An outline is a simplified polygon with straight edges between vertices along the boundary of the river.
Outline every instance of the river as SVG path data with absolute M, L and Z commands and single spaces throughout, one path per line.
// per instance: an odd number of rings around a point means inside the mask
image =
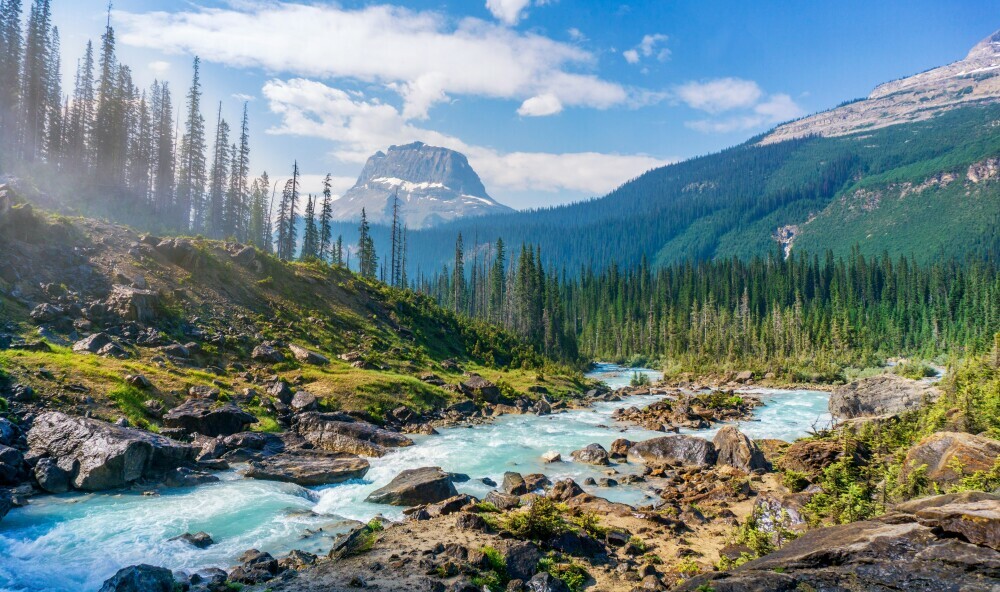
M 541 454 L 554 450 L 569 458 L 570 452 L 596 441 L 606 447 L 619 436 L 638 441 L 664 434 L 621 425 L 611 420 L 612 411 L 623 406 L 646 406 L 660 397 L 649 395 L 546 416 L 506 415 L 482 426 L 442 428 L 437 436 L 414 436 L 415 445 L 371 461 L 371 469 L 364 479 L 326 487 L 305 488 L 290 484 L 242 479 L 236 469 L 219 474 L 222 482 L 191 488 L 165 489 L 150 497 L 134 491 L 102 494 L 71 493 L 33 498 L 27 507 L 14 510 L 0 522 L 0 592 L 39 591 L 70 592 L 98 590 L 102 582 L 123 566 L 146 563 L 176 570 L 233 565 L 238 554 L 251 547 L 279 555 L 295 548 L 325 554 L 333 537 L 349 529 L 353 520 L 367 520 L 377 515 L 401 518 L 400 508 L 365 503 L 362 499 L 406 468 L 440 466 L 447 471 L 468 474 L 471 480 L 456 485 L 459 491 L 483 497 L 491 488 L 479 480 L 486 476 L 499 483 L 505 471 L 543 472 L 552 480 L 569 477 L 581 482 L 587 477 L 602 477 L 606 468 L 568 462 L 542 465 Z M 799 390 L 756 389 L 766 404 L 755 411 L 755 418 L 738 426 L 751 437 L 793 440 L 828 421 L 826 392 Z M 653 498 L 642 483 L 612 488 L 583 487 L 591 493 L 628 504 L 652 503 Z M 615 388 L 627 385 L 636 370 L 657 381 L 658 371 L 598 364 L 589 375 Z M 203 550 L 168 538 L 197 530 L 209 533 L 217 543 Z M 613 467 L 622 474 L 642 468 L 622 463 Z M 710 439 L 718 428 L 696 432 Z

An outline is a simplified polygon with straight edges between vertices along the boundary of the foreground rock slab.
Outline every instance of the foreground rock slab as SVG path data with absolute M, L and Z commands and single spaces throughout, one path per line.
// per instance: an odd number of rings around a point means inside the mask
M 366 498 L 366 502 L 403 506 L 411 506 L 436 503 L 458 495 L 450 475 L 439 467 L 425 467 L 403 471 L 387 485 L 373 492 Z
M 713 443 L 699 437 L 683 435 L 671 435 L 652 439 L 636 443 L 629 448 L 627 455 L 628 461 L 652 464 L 690 465 L 703 467 L 716 464 L 717 453 Z
M 233 403 L 226 403 L 221 405 L 210 399 L 192 399 L 169 411 L 163 418 L 164 425 L 171 428 L 179 428 L 191 433 L 198 433 L 210 437 L 227 436 L 241 432 L 248 426 L 258 421 L 255 416 L 241 409 Z
M 409 446 L 413 444 L 412 440 L 402 435 L 365 422 L 357 421 L 343 413 L 332 413 L 306 412 L 297 416 L 295 430 L 308 442 L 317 448 L 328 451 L 380 457 L 388 453 L 388 448 Z
M 104 582 L 99 592 L 174 592 L 175 580 L 171 571 L 165 568 L 142 564 L 121 569 L 112 577 Z
M 937 432 L 921 440 L 909 450 L 903 464 L 900 479 L 906 479 L 912 472 L 926 467 L 926 478 L 940 485 L 953 484 L 962 477 L 980 471 L 989 471 L 1000 457 L 1000 441 L 983 436 L 957 432 Z
M 151 478 L 194 460 L 196 449 L 165 437 L 92 419 L 69 416 L 60 412 L 46 412 L 36 418 L 27 436 L 31 456 L 38 458 L 50 457 L 59 461 L 59 465 L 71 467 L 70 482 L 76 489 L 96 491 L 125 487 L 142 478 Z

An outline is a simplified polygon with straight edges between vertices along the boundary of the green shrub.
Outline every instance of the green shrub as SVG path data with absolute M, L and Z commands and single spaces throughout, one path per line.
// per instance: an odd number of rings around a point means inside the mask
M 590 576 L 586 569 L 577 563 L 572 561 L 559 562 L 553 557 L 545 557 L 539 561 L 538 567 L 539 571 L 547 572 L 555 578 L 561 580 L 571 592 L 578 592 L 582 590 Z
M 538 497 L 533 502 L 526 512 L 513 513 L 507 517 L 504 523 L 504 527 L 517 538 L 539 541 L 546 541 L 566 531 L 568 526 L 562 516 L 557 504 L 548 498 Z
M 782 484 L 792 492 L 799 492 L 805 489 L 810 483 L 809 479 L 807 474 L 793 470 L 785 470 L 782 475 Z

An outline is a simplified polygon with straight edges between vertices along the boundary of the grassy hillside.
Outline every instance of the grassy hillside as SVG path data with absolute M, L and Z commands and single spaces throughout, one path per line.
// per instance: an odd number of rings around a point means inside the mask
M 464 373 L 477 372 L 514 396 L 539 385 L 558 397 L 589 388 L 579 371 L 552 363 L 510 334 L 460 318 L 436 306 L 428 298 L 362 280 L 346 270 L 321 264 L 287 264 L 242 245 L 188 238 L 189 248 L 179 255 L 157 247 L 161 240 L 124 227 L 91 220 L 49 216 L 20 206 L 0 228 L 0 249 L 6 256 L 0 267 L 0 383 L 30 385 L 45 404 L 112 418 L 124 414 L 140 425 L 156 425 L 155 400 L 167 408 L 184 399 L 191 386 L 215 386 L 226 396 L 244 396 L 246 405 L 263 418 L 262 430 L 275 427 L 257 393 L 277 377 L 317 395 L 324 409 L 368 410 L 377 415 L 402 404 L 419 411 L 442 406 L 464 398 L 452 385 L 467 379 Z M 117 288 L 128 284 L 145 286 L 156 304 L 142 324 L 97 314 Z M 328 365 L 306 365 L 286 353 L 286 360 L 269 366 L 250 361 L 254 347 L 270 340 L 300 345 L 331 358 Z M 73 352 L 69 346 L 78 338 L 95 331 L 105 331 L 125 349 L 122 359 Z M 41 302 L 58 306 L 65 312 L 56 319 L 30 319 L 30 312 Z M 163 354 L 160 345 L 190 344 L 191 358 L 182 360 Z M 143 374 L 153 386 L 144 390 L 128 384 L 127 375 Z M 141 345 L 136 331 L 154 328 L 155 342 Z M 447 384 L 437 387 L 418 378 L 427 372 L 439 375 Z

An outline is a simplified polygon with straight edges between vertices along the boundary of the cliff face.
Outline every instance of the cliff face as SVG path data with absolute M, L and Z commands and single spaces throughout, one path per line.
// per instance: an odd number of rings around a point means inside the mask
M 357 220 L 363 207 L 370 221 L 383 223 L 391 221 L 394 195 L 398 195 L 403 220 L 411 228 L 422 228 L 458 218 L 513 211 L 489 196 L 482 182 L 464 155 L 449 149 L 431 146 L 416 142 L 408 145 L 390 147 L 386 153 L 379 152 L 369 158 L 360 175 L 356 184 L 334 203 L 334 216 L 341 220 Z
M 973 47 L 964 59 L 911 76 L 879 85 L 864 99 L 779 126 L 762 140 L 762 145 L 810 135 L 839 136 L 908 122 L 925 120 L 942 112 L 971 103 L 1000 101 L 1000 30 Z

